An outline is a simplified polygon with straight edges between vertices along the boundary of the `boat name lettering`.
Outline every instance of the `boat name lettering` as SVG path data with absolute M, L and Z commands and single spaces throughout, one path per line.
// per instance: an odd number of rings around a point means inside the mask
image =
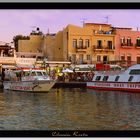
M 17 90 L 30 90 L 30 87 L 18 86 L 13 87 Z
M 110 86 L 110 83 L 95 83 L 96 86 Z
M 130 87 L 136 88 L 140 88 L 140 84 L 137 84 L 129 83 L 128 82 L 127 87 L 132 88 Z
M 114 83 L 114 87 L 124 87 L 124 84 L 122 83 Z

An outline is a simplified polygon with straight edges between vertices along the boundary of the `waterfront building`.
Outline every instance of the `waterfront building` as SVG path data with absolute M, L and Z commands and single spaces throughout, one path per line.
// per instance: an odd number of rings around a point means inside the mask
M 112 28 L 110 24 L 87 23 L 86 23 L 85 23 L 83 27 L 81 27 L 73 25 L 69 25 L 61 31 L 57 33 L 55 37 L 57 42 L 55 48 L 55 59 L 63 60 L 66 61 L 66 60 L 70 61 L 74 64 L 88 64 L 103 63 L 107 63 L 114 60 L 114 49 L 115 51 L 114 41 L 115 37 L 113 33 L 112 32 Z M 60 54 L 59 58 L 58 55 L 58 54 Z
M 14 51 L 13 44 L 11 43 L 7 43 L 0 41 L 0 55 L 1 57 L 8 56 L 13 56 L 13 49 Z
M 115 34 L 115 58 L 116 62 L 118 62 L 121 64 L 119 65 L 126 66 L 131 66 L 133 64 L 140 64 L 140 31 L 136 30 L 138 31 L 133 31 L 132 28 L 117 28 L 117 27 L 113 29 Z
M 54 54 L 55 44 L 57 44 L 55 40 L 55 34 L 49 34 L 51 33 L 43 34 L 39 29 L 38 27 L 36 30 L 37 31 L 32 31 L 29 36 L 26 36 L 18 35 L 13 38 L 15 44 L 15 48 L 17 57 L 27 58 L 31 58 L 42 59 L 47 58 L 49 60 L 53 60 L 54 58 Z
M 43 34 L 40 30 L 39 32 L 39 28 L 38 27 L 36 31 L 32 31 L 30 34 L 30 36 L 24 37 L 23 38 L 18 40 L 18 52 L 28 52 L 35 53 L 42 52 L 41 47 L 42 47 L 43 35 Z

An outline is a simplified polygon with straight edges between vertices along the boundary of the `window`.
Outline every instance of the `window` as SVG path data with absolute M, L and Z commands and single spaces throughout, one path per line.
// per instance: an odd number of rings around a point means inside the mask
M 122 62 L 123 61 L 125 60 L 125 56 L 123 54 L 121 57 Z
M 87 60 L 90 60 L 90 55 L 87 55 Z
M 131 61 L 131 56 L 127 56 L 127 61 Z
M 101 56 L 99 54 L 97 57 L 97 62 L 101 62 Z
M 134 75 L 139 75 L 140 73 L 140 69 L 133 69 L 135 70 L 131 70 L 129 74 Z
M 89 39 L 86 39 L 85 42 L 85 47 L 89 47 L 90 46 Z
M 131 65 L 131 56 L 127 56 L 127 64 L 130 65 Z
M 42 72 L 39 72 L 38 70 L 37 75 L 38 76 L 42 76 Z
M 123 38 L 125 37 L 121 38 L 121 45 L 125 45 L 125 38 Z
M 74 63 L 75 65 L 76 61 L 76 54 L 72 54 L 72 63 Z
M 24 74 L 24 76 L 29 76 L 30 72 L 29 71 L 25 71 Z
M 120 76 L 116 76 L 115 81 L 117 82 L 118 81 Z
M 108 41 L 108 49 L 113 49 L 112 42 L 113 41 Z
M 99 40 L 97 42 L 97 47 L 98 49 L 102 49 L 102 42 L 103 41 Z
M 77 39 L 73 39 L 73 47 L 76 48 L 77 46 Z
M 131 39 L 132 38 L 127 38 L 127 46 L 132 46 Z
M 82 48 L 83 48 L 83 39 L 79 39 L 79 47 Z
M 133 80 L 133 76 L 130 76 L 128 80 L 129 82 Z
M 140 46 L 140 38 L 138 37 L 136 41 L 136 46 Z
M 36 73 L 33 71 L 31 74 L 31 76 L 36 76 Z
M 42 73 L 44 74 L 42 75 L 47 76 L 47 73 L 45 72 Z
M 108 76 L 104 76 L 103 79 L 103 81 L 107 81 L 109 77 Z
M 102 76 L 97 76 L 96 79 L 96 81 L 100 81 L 101 77 Z
M 67 31 L 67 40 L 69 40 L 69 35 Z

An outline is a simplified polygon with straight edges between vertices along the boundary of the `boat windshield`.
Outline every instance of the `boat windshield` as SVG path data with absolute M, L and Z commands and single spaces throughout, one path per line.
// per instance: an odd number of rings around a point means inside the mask
M 43 75 L 45 76 L 49 75 L 45 72 L 43 72 Z
M 31 74 L 31 76 L 36 76 L 36 75 L 35 71 L 32 71 Z
M 129 74 L 135 75 L 139 75 L 140 73 L 140 69 L 132 69 Z
M 41 71 L 37 71 L 37 76 L 42 76 L 42 72 Z

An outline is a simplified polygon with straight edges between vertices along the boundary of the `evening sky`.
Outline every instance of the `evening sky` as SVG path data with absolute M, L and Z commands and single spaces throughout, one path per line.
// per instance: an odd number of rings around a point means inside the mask
M 43 10 L 36 9 L 38 10 L 13 10 L 7 9 L 9 10 L 3 9 L 5 10 L 0 10 L 0 16 L 2 20 L 0 22 L 0 41 L 6 42 L 9 43 L 13 41 L 13 37 L 20 34 L 25 36 L 29 35 L 31 31 L 36 29 L 38 26 L 45 35 L 49 30 L 49 33 L 56 33 L 64 28 L 69 24 L 71 24 L 82 27 L 83 23 L 83 21 L 87 23 L 106 23 L 110 24 L 115 27 L 129 27 L 134 29 L 132 30 L 136 30 L 139 29 L 140 31 L 140 10 L 130 9 L 125 10 L 119 9 L 111 9 L 113 10 L 107 9 L 104 10 L 100 9 L 89 10 L 87 9 L 79 9 L 75 10 L 73 9 L 69 10 L 59 9 L 52 10 L 52 9 Z

